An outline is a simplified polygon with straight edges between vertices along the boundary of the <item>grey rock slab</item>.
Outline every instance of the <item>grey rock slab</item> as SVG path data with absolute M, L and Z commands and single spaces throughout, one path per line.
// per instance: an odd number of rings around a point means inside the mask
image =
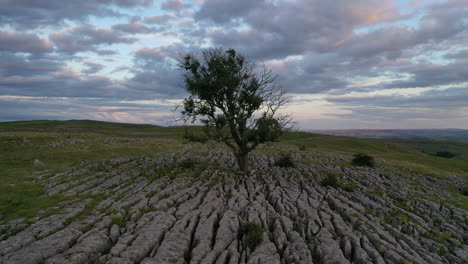
M 7 264 L 11 264 L 18 263 L 18 264 L 29 263 L 33 264 L 42 262 L 44 260 L 63 251 L 67 250 L 70 246 L 74 244 L 77 239 L 81 234 L 81 232 L 75 229 L 70 227 L 71 228 L 66 228 L 40 240 L 36 241 L 21 249 L 11 254 L 6 255 L 3 260 L 3 263 Z
M 46 167 L 46 164 L 41 161 L 37 159 L 36 158 L 33 162 L 33 166 L 37 168 L 40 168 L 41 169 Z
M 247 264 L 281 264 L 281 261 L 280 256 L 276 249 L 275 245 L 273 243 L 269 242 L 270 243 L 264 243 L 257 247 L 251 254 L 248 259 Z
M 157 261 L 157 263 L 174 263 L 170 260 L 172 260 L 176 263 L 183 262 L 185 257 L 189 252 L 190 249 L 191 237 L 195 230 L 197 226 L 199 221 L 198 217 L 199 211 L 195 211 L 192 213 L 187 215 L 181 219 L 177 221 L 171 230 L 165 236 L 160 245 L 150 259 L 153 259 L 150 261 Z M 149 259 L 145 261 L 149 262 Z
M 87 263 L 91 262 L 94 259 L 96 259 L 112 245 L 106 233 L 101 231 L 101 232 L 92 233 L 84 238 L 78 243 L 66 251 L 47 260 L 44 264 L 76 263 L 76 264 Z
M 160 213 L 154 217 L 151 222 L 148 223 L 136 230 L 136 236 L 131 245 L 126 248 L 119 255 L 124 258 L 137 262 L 142 261 L 145 257 L 149 256 L 151 252 L 154 248 L 158 248 L 161 241 L 168 231 L 173 225 L 176 220 L 172 214 Z

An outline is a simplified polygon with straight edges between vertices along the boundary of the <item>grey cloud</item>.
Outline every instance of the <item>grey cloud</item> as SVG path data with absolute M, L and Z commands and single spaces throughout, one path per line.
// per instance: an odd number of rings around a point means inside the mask
M 16 52 L 20 52 L 39 53 L 52 51 L 52 45 L 48 40 L 39 38 L 37 35 L 14 32 L 4 31 L 0 30 L 0 50 L 7 51 Z
M 104 49 L 97 49 L 95 50 L 94 51 L 94 52 L 100 55 L 106 56 L 107 55 L 114 55 L 119 53 L 117 52 L 112 50 Z
M 445 59 L 455 59 L 455 60 L 459 59 L 464 60 L 468 60 L 468 49 L 466 49 L 454 53 L 450 53 L 444 56 Z
M 342 105 L 365 106 L 384 107 L 405 108 L 442 109 L 446 109 L 463 108 L 467 106 L 468 98 L 468 85 L 467 87 L 442 89 L 438 90 L 432 90 L 426 91 L 418 95 L 409 96 L 395 95 L 365 96 L 345 96 L 329 97 L 325 100 Z
M 179 43 L 170 45 L 153 48 L 144 47 L 134 52 L 138 63 L 139 62 L 144 62 L 145 64 L 149 64 L 155 61 L 159 61 L 168 58 L 175 60 L 179 59 L 185 54 L 196 50 L 192 47 L 188 47 Z
M 176 16 L 172 14 L 161 14 L 163 15 L 147 16 L 142 20 L 146 23 L 151 24 L 164 24 L 170 20 L 176 18 Z
M 218 23 L 226 23 L 231 21 L 232 19 L 244 16 L 256 8 L 260 7 L 264 5 L 266 1 L 262 0 L 257 1 L 245 0 L 232 1 L 230 0 L 206 0 L 203 4 L 200 9 L 195 16 L 198 20 L 205 20 L 212 21 Z
M 207 1 L 196 16 L 200 19 L 208 19 L 220 22 L 235 18 L 241 19 L 251 27 L 246 30 L 233 29 L 214 32 L 210 36 L 215 44 L 233 47 L 248 50 L 250 54 L 259 59 L 282 58 L 289 55 L 299 55 L 307 51 L 330 52 L 337 50 L 343 41 L 353 35 L 355 27 L 371 24 L 376 24 L 406 18 L 407 16 L 400 13 L 393 1 L 374 1 L 370 0 L 352 1 L 313 1 L 300 0 L 296 1 L 273 2 L 255 1 L 244 1 L 240 3 L 232 1 Z M 240 12 L 228 11 L 232 16 L 224 16 L 223 10 L 232 10 L 227 8 L 230 5 L 235 5 Z
M 435 10 L 422 17 L 418 28 L 415 29 L 407 27 L 388 26 L 378 30 L 365 34 L 359 35 L 355 35 L 340 45 L 339 53 L 345 55 L 356 57 L 382 55 L 392 59 L 400 56 L 404 50 L 412 48 L 418 45 L 425 44 L 440 43 L 453 38 L 467 29 L 463 22 L 464 18 L 468 16 L 468 10 Z
M 164 10 L 172 10 L 179 11 L 190 7 L 190 5 L 181 0 L 166 0 L 161 4 L 161 8 Z
M 119 84 L 126 87 L 134 92 L 134 93 L 142 95 L 146 98 L 156 99 L 167 98 L 180 98 L 185 96 L 185 92 L 182 85 L 180 77 L 180 73 L 165 62 L 153 63 L 136 72 L 132 78 L 120 81 Z
M 96 50 L 96 47 L 101 44 L 128 43 L 136 42 L 136 39 L 125 36 L 119 31 L 109 28 L 97 28 L 91 25 L 80 25 L 71 28 L 64 32 L 50 34 L 50 38 L 61 52 L 74 53 L 81 51 L 92 50 Z
M 110 16 L 121 16 L 110 7 L 115 6 L 129 8 L 143 6 L 148 6 L 152 4 L 152 0 L 104 0 L 96 1 L 92 0 L 70 1 L 43 0 L 39 1 L 33 0 L 25 0 L 21 1 L 13 0 L 4 0 L 0 2 L 0 24 L 9 24 L 18 28 L 34 28 L 49 25 L 56 25 L 61 23 L 65 20 L 74 20 L 83 21 L 91 15 Z
M 118 24 L 113 26 L 112 28 L 120 31 L 132 34 L 143 33 L 147 33 L 151 31 L 152 30 L 145 25 L 141 23 L 135 22 L 134 23 L 124 24 Z
M 128 70 L 131 68 L 127 66 L 118 66 L 120 67 L 116 67 L 113 71 L 112 69 L 111 73 L 114 73 L 122 71 Z
M 173 107 L 165 104 L 158 104 L 144 105 L 136 103 L 132 101 L 124 101 L 113 99 L 91 98 L 69 98 L 65 99 L 61 98 L 27 97 L 0 97 L 0 120 L 42 120 L 46 119 L 53 120 L 81 119 L 110 120 L 124 122 L 135 122 L 132 116 L 144 117 L 144 123 L 166 124 L 168 117 L 164 116 L 153 116 L 152 114 L 158 112 L 170 112 Z M 125 114 L 123 118 L 130 118 L 130 120 L 120 119 L 123 112 Z
M 176 65 L 176 59 L 188 52 L 191 48 L 180 44 L 173 45 L 155 48 L 144 48 L 135 52 L 135 61 L 134 76 L 130 79 L 121 81 L 120 84 L 133 90 L 146 94 L 152 98 L 180 98 L 186 95 L 185 94 L 181 78 L 181 73 Z
M 104 68 L 104 66 L 102 65 L 89 60 L 85 60 L 83 63 L 89 68 L 82 70 L 82 73 L 87 74 L 94 74 L 98 72 Z
M 58 61 L 50 56 L 36 56 L 30 55 L 26 56 L 20 55 L 4 52 L 0 52 L 0 78 L 6 78 L 12 76 L 26 76 L 41 75 L 45 75 L 62 70 L 63 65 L 64 66 L 63 62 Z
M 0 94 L 10 95 L 33 96 L 71 97 L 109 97 L 122 98 L 127 96 L 132 97 L 132 93 L 128 91 L 125 87 L 122 87 L 105 77 L 101 76 L 90 75 L 86 77 L 70 74 L 66 72 L 62 72 L 53 74 L 45 76 L 14 76 L 7 78 L 0 79 Z
M 407 127 L 411 127 L 417 124 L 421 120 L 433 127 L 435 123 L 439 122 L 441 120 L 446 121 L 450 121 L 452 124 L 445 127 L 453 127 L 453 122 L 456 119 L 463 119 L 467 120 L 468 118 L 465 112 L 442 109 L 444 110 L 401 108 L 390 108 L 362 107 L 360 108 L 341 108 L 352 112 L 348 114 L 337 114 L 333 116 L 341 118 L 348 118 L 356 120 L 375 121 L 382 123 L 389 123 L 386 126 L 395 128 L 395 124 L 407 122 L 412 124 L 408 124 Z M 381 127 L 382 124 L 376 127 Z
M 468 82 L 468 69 L 465 61 L 456 61 L 447 65 L 424 63 L 414 64 L 394 70 L 404 73 L 412 75 L 408 80 L 401 80 L 384 83 L 374 88 L 403 88 L 426 87 L 437 85 L 444 85 Z

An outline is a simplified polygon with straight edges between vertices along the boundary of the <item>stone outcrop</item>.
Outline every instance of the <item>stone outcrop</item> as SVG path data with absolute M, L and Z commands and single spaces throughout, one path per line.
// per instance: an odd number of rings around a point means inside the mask
M 294 152 L 293 157 L 296 162 L 295 168 L 282 168 L 273 166 L 277 155 L 253 155 L 250 159 L 255 170 L 249 175 L 241 175 L 231 168 L 236 166 L 232 155 L 222 150 L 188 147 L 180 152 L 136 159 L 116 159 L 101 163 L 81 165 L 62 173 L 42 176 L 39 180 L 45 187 L 47 195 L 60 194 L 70 198 L 57 206 L 43 211 L 33 218 L 4 222 L 0 225 L 0 263 L 146 263 L 415 263 L 466 263 L 468 252 L 468 216 L 466 211 L 443 202 L 447 199 L 456 199 L 446 189 L 451 184 L 467 185 L 465 178 L 434 179 L 401 169 L 389 167 L 366 168 L 334 165 L 350 162 L 344 157 L 322 153 Z M 245 234 L 241 234 L 241 226 L 249 221 L 260 225 L 260 240 L 252 246 Z M 321 186 L 321 180 L 330 175 L 338 176 L 340 186 Z M 435 202 L 427 198 L 436 195 L 441 199 Z

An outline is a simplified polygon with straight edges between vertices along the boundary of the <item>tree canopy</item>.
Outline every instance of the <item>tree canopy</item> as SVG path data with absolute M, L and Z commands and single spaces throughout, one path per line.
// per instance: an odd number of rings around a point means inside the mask
M 288 99 L 285 95 L 282 87 L 275 85 L 276 75 L 273 75 L 271 70 L 257 67 L 255 63 L 248 60 L 243 55 L 232 49 L 207 49 L 199 56 L 192 54 L 188 54 L 179 62 L 179 66 L 183 71 L 185 89 L 191 95 L 182 102 L 182 114 L 184 119 L 193 122 L 198 120 L 205 125 L 213 129 L 209 130 L 210 136 L 224 143 L 232 149 L 237 159 L 240 169 L 245 172 L 249 171 L 248 154 L 260 144 L 265 142 L 278 140 L 289 124 L 291 119 L 288 115 L 279 115 L 278 111 L 286 104 Z

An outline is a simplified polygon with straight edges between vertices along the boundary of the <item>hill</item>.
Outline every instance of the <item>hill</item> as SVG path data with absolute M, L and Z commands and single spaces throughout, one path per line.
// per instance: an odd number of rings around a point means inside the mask
M 5 263 L 402 263 L 463 263 L 468 257 L 467 235 L 468 225 L 468 162 L 460 158 L 449 159 L 432 156 L 421 151 L 422 141 L 389 142 L 380 140 L 330 136 L 301 132 L 286 133 L 281 142 L 262 146 L 252 154 L 251 161 L 255 169 L 248 175 L 240 174 L 228 149 L 216 142 L 196 143 L 181 138 L 187 129 L 199 133 L 199 127 L 163 127 L 88 121 L 34 121 L 0 123 L 0 262 Z M 352 154 L 364 152 L 376 158 L 375 168 L 351 166 Z M 294 167 L 283 167 L 276 161 L 285 155 L 293 160 Z
M 330 135 L 341 136 L 358 137 L 365 138 L 396 139 L 424 139 L 447 140 L 468 140 L 468 130 L 458 129 L 380 129 L 346 129 L 342 130 L 311 130 L 311 132 Z

